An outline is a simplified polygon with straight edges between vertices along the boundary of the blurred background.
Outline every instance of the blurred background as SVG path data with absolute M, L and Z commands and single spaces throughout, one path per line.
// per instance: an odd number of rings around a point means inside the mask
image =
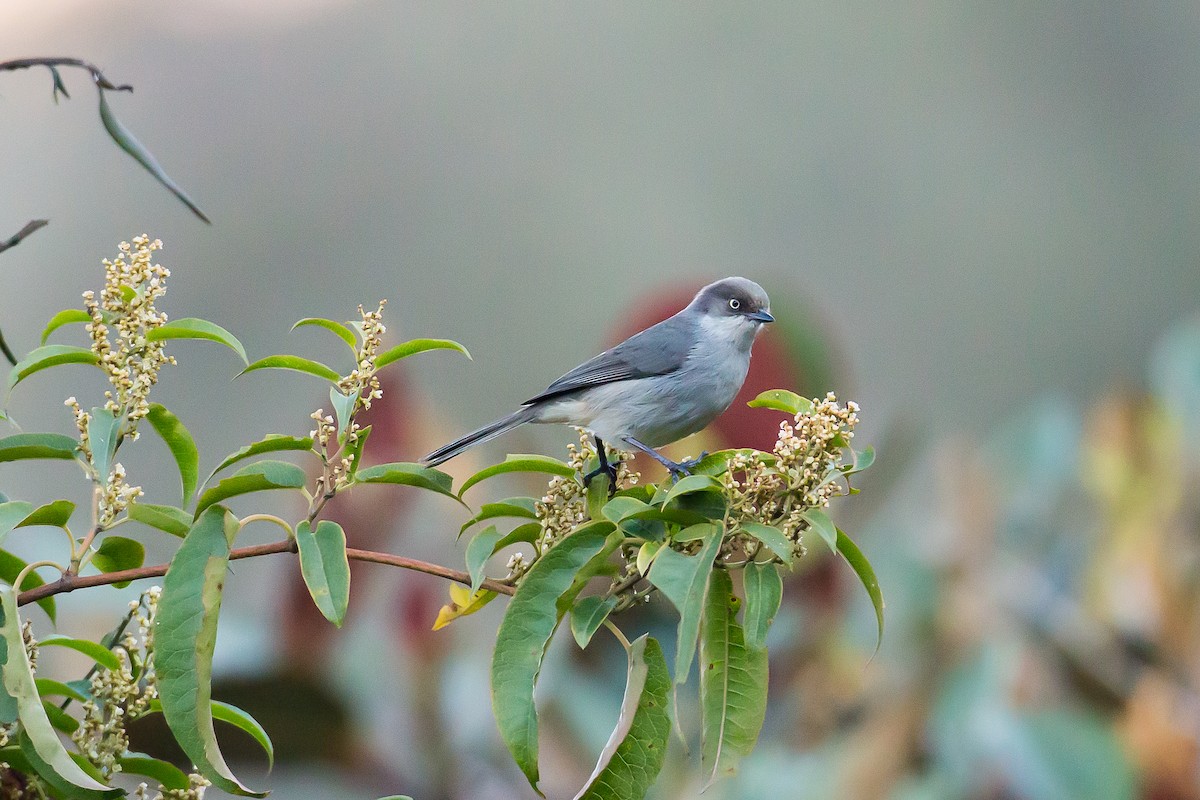
M 300 316 L 350 318 L 385 296 L 391 337 L 452 337 L 470 348 L 474 362 L 440 352 L 412 359 L 390 377 L 366 456 L 375 461 L 410 459 L 519 403 L 596 350 L 678 309 L 703 282 L 738 273 L 766 286 L 780 322 L 758 346 L 750 390 L 778 386 L 859 401 L 864 421 L 856 440 L 880 451 L 858 494 L 832 509 L 875 563 L 888 605 L 884 649 L 873 658 L 873 612 L 848 567 L 816 552 L 788 579 L 784 609 L 771 631 L 771 706 L 759 746 L 738 775 L 704 797 L 1035 800 L 1042 798 L 1200 799 L 1200 59 L 1197 3 L 834 4 L 402 3 L 379 0 L 138 1 L 8 0 L 0 10 L 0 58 L 76 56 L 137 91 L 108 97 L 114 111 L 214 221 L 203 225 L 105 136 L 86 74 L 63 71 L 72 99 L 53 104 L 46 70 L 0 73 L 0 239 L 37 217 L 51 225 L 0 256 L 0 329 L 18 354 L 32 348 L 48 317 L 102 282 L 101 260 L 138 232 L 165 240 L 161 261 L 174 272 L 165 310 L 210 319 L 238 334 L 253 358 L 284 351 L 333 361 L 341 345 L 317 331 L 286 332 Z M 424 575 L 357 566 L 347 627 L 335 631 L 312 610 L 292 561 L 238 562 L 226 596 L 217 655 L 217 696 L 253 711 L 276 739 L 279 763 L 268 778 L 253 746 L 222 730 L 224 746 L 248 781 L 285 798 L 372 798 L 399 791 L 423 800 L 532 797 L 492 726 L 486 676 L 500 602 L 435 634 L 429 629 L 447 587 Z M 264 434 L 304 432 L 323 392 L 305 375 L 257 373 L 230 383 L 240 364 L 222 349 L 183 342 L 157 393 L 201 442 L 203 467 Z M 586 777 L 615 720 L 625 677 L 620 648 L 600 636 L 587 652 L 556 642 L 541 687 L 544 790 L 569 797 Z M 461 567 L 463 511 L 445 500 L 395 488 L 340 497 L 333 509 L 354 543 Z M 66 395 L 94 405 L 103 387 L 83 367 L 68 367 L 27 380 L 6 406 L 25 429 L 73 432 Z M 772 442 L 777 416 L 735 409 L 678 452 Z M 561 454 L 571 431 L 530 429 L 447 465 L 459 477 L 508 451 Z M 38 502 L 78 492 L 56 466 L 0 470 L 2 492 Z M 83 635 L 107 630 L 136 587 L 60 598 Z M 155 503 L 177 500 L 159 445 L 130 447 L 129 476 Z M 701 785 L 697 754 L 675 743 L 654 797 L 693 798 Z M 627 631 L 668 631 L 675 617 L 661 602 L 622 622 Z M 53 554 L 55 542 L 19 532 L 9 542 L 25 556 Z M 540 492 L 537 485 L 495 482 L 472 499 Z M 681 715 L 694 715 L 694 681 L 680 693 Z

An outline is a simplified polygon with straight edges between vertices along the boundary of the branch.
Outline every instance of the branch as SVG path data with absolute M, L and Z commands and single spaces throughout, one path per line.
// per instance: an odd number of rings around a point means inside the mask
M 48 220 L 33 220 L 28 223 L 19 231 L 7 240 L 0 243 L 0 253 L 15 246 L 30 235 L 48 224 Z
M 8 71 L 43 66 L 51 70 L 54 77 L 56 92 L 60 91 L 69 98 L 57 72 L 57 67 L 62 66 L 78 67 L 87 70 L 91 75 L 93 81 L 99 89 L 132 92 L 134 87 L 127 84 L 119 85 L 113 84 L 106 78 L 98 67 L 91 63 L 80 59 L 68 57 L 34 57 L 0 62 L 0 71 Z
M 80 589 L 165 575 L 170 564 L 155 565 L 88 576 L 69 575 L 65 574 L 57 580 L 23 592 L 19 596 L 17 605 L 22 606 L 56 594 L 67 593 Z M 452 580 L 469 586 L 472 580 L 468 573 L 415 559 L 378 552 L 347 548 L 348 559 L 398 567 Z M 286 552 L 295 552 L 295 542 L 285 540 L 262 545 L 257 545 L 234 549 L 230 553 L 230 561 Z M 502 594 L 515 595 L 515 587 L 492 580 L 484 580 L 483 588 Z

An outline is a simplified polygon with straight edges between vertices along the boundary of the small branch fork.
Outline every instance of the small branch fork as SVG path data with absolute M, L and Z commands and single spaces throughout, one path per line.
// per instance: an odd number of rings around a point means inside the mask
M 54 75 L 57 90 L 69 97 L 58 79 L 57 67 L 64 66 L 81 68 L 89 72 L 93 81 L 98 88 L 106 90 L 133 92 L 133 86 L 126 84 L 118 85 L 110 82 L 96 65 L 81 59 L 68 57 L 38 57 L 36 58 L 26 58 L 0 62 L 0 71 L 7 71 L 38 67 L 45 67 L 51 70 Z
M 161 564 L 95 575 L 84 576 L 65 574 L 57 580 L 23 592 L 19 596 L 17 605 L 21 606 L 55 595 L 80 589 L 165 575 L 170 564 Z M 347 548 L 347 555 L 350 560 L 381 564 L 412 570 L 458 582 L 470 586 L 472 581 L 468 573 L 419 560 L 390 554 L 351 548 Z M 234 549 L 230 553 L 230 561 L 288 552 L 296 552 L 295 541 L 284 540 L 262 545 L 257 545 Z M 483 583 L 484 589 L 511 596 L 515 593 L 516 587 L 486 579 Z

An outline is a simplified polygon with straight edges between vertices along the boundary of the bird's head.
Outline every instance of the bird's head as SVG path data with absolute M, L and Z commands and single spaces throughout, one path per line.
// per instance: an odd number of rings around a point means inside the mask
M 700 315 L 702 323 L 707 327 L 750 344 L 766 323 L 773 322 L 774 318 L 770 313 L 770 301 L 765 291 L 757 283 L 741 277 L 729 277 L 707 285 L 698 292 L 689 307 Z

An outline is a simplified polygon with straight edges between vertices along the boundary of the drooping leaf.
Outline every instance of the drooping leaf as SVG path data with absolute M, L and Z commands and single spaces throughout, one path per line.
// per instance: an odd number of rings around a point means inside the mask
M 118 435 L 123 420 L 108 409 L 101 407 L 91 408 L 89 421 L 87 426 L 89 443 L 92 454 L 92 461 L 97 480 L 102 483 L 107 481 L 115 452 L 118 445 Z
M 795 546 L 791 540 L 781 531 L 777 528 L 754 522 L 743 522 L 739 526 L 745 531 L 761 542 L 785 563 L 790 566 L 793 561 Z
M 541 522 L 529 522 L 516 527 L 498 541 L 495 547 L 497 551 L 511 545 L 519 542 L 534 543 L 541 533 Z
M 570 614 L 570 625 L 572 634 L 581 649 L 585 649 L 596 631 L 604 622 L 615 607 L 617 602 L 615 597 L 605 597 L 598 595 L 592 595 L 578 600 L 572 608 Z
M 325 329 L 333 333 L 348 345 L 352 352 L 357 355 L 357 342 L 354 332 L 344 324 L 330 319 L 313 317 L 299 320 L 292 327 L 293 331 L 301 327 L 314 326 Z
M 872 446 L 868 446 L 862 451 L 853 451 L 854 461 L 845 470 L 845 474 L 850 475 L 864 471 L 874 463 L 876 456 L 876 452 Z
M 330 400 L 335 412 L 338 429 L 341 433 L 339 439 L 343 438 L 349 427 L 350 417 L 353 412 L 359 396 L 357 391 L 347 395 L 340 392 L 334 385 L 330 390 Z
M 236 794 L 263 796 L 248 789 L 232 774 L 220 752 L 215 735 L 211 702 L 212 657 L 216 639 L 218 618 L 231 543 L 239 527 L 238 519 L 223 507 L 214 505 L 204 510 L 174 556 L 166 574 L 154 626 L 155 654 L 158 685 L 164 717 L 176 740 L 199 772 L 223 790 Z
M 261 724 L 247 712 L 238 707 L 226 702 L 211 700 L 210 705 L 210 712 L 214 720 L 228 723 L 238 728 L 252 737 L 268 757 L 268 769 L 273 768 L 274 753 L 273 744 L 268 734 Z M 150 702 L 148 711 L 152 713 L 163 713 L 162 700 L 155 699 Z
M 452 490 L 452 478 L 447 474 L 439 470 L 408 462 L 393 462 L 360 469 L 355 480 L 360 483 L 410 485 L 429 490 L 459 500 Z
M 135 502 L 130 504 L 127 511 L 129 518 L 170 534 L 181 538 L 186 535 L 193 521 L 193 515 L 183 509 L 171 506 Z
M 534 701 L 534 690 L 548 644 L 561 618 L 560 603 L 571 591 L 575 591 L 576 577 L 592 559 L 604 555 L 612 524 L 605 522 L 584 526 L 564 539 L 533 563 L 508 606 L 498 631 L 492 660 L 491 679 L 493 712 L 502 737 L 514 759 L 535 789 L 538 781 L 538 723 Z
M 258 360 L 250 364 L 239 373 L 239 377 L 247 373 L 264 369 L 280 369 L 294 371 L 315 376 L 334 383 L 340 380 L 341 375 L 330 367 L 314 360 L 292 355 L 273 355 Z
M 62 647 L 74 650 L 88 657 L 104 668 L 113 671 L 118 671 L 120 667 L 120 661 L 112 651 L 97 642 L 56 634 L 50 634 L 39 640 L 39 647 Z
M 556 475 L 566 477 L 575 475 L 574 469 L 564 462 L 547 456 L 532 454 L 514 454 L 508 456 L 505 461 L 488 467 L 478 472 L 466 480 L 459 489 L 458 496 L 462 497 L 472 486 L 497 475 L 518 472 L 527 472 Z
M 236 337 L 224 328 L 206 320 L 195 318 L 181 318 L 152 329 L 147 332 L 147 339 L 154 341 L 163 341 L 171 339 L 189 339 L 215 341 L 233 350 L 245 364 L 248 360 L 244 347 Z
M 435 631 L 441 629 L 460 617 L 472 614 L 483 608 L 497 596 L 495 592 L 488 590 L 481 590 L 473 593 L 466 587 L 456 583 L 452 583 L 448 586 L 451 602 L 440 609 L 432 629 Z
M 779 389 L 773 389 L 761 393 L 753 400 L 746 404 L 751 407 L 759 407 L 782 411 L 793 416 L 800 413 L 809 413 L 814 409 L 811 401 L 790 391 Z
M 450 349 L 461 353 L 470 359 L 470 355 L 466 348 L 454 341 L 441 339 L 414 339 L 391 348 L 378 355 L 375 360 L 376 368 L 380 369 L 394 362 L 422 352 L 439 349 Z
M 641 546 L 638 551 L 635 564 L 638 571 L 642 576 L 646 576 L 658 554 L 664 546 L 664 542 L 650 541 L 645 541 Z
M 36 678 L 35 682 L 39 695 L 43 698 L 55 696 L 62 696 L 80 702 L 88 701 L 88 696 L 76 688 L 62 682 L 48 678 Z
M 69 735 L 79 728 L 79 721 L 72 717 L 58 706 L 47 700 L 43 699 L 42 705 L 53 728 Z
M 681 619 L 677 631 L 677 643 L 675 665 L 675 683 L 686 683 L 698 640 L 706 589 L 716 556 L 721 544 L 721 529 L 715 525 L 710 525 L 702 547 L 696 555 L 687 556 L 670 548 L 663 548 L 656 557 L 647 577 L 679 611 Z
M 627 683 L 618 723 L 604 749 L 590 778 L 575 800 L 625 800 L 644 797 L 662 768 L 670 732 L 668 708 L 671 688 L 671 680 L 661 648 L 656 640 L 645 635 L 632 642 L 628 655 Z
M 767 695 L 768 663 L 766 650 L 746 648 L 741 626 L 736 622 L 731 581 L 727 570 L 715 569 L 710 580 L 704 612 L 704 623 L 700 646 L 700 682 L 702 733 L 702 764 L 710 776 L 709 783 L 724 775 L 733 775 L 740 760 L 752 751 L 765 718 Z
M 506 517 L 513 517 L 529 519 L 536 519 L 535 502 L 533 498 L 525 497 L 514 497 L 492 503 L 485 503 L 477 514 L 465 523 L 460 529 L 459 536 L 469 528 L 478 523 L 490 519 Z
M 75 459 L 79 441 L 65 435 L 49 433 L 26 433 L 0 438 L 0 462 L 4 462 L 25 459 L 56 459 L 71 460 Z
M 467 568 L 472 581 L 470 588 L 471 592 L 477 592 L 484 579 L 484 569 L 488 561 L 495 551 L 497 543 L 503 538 L 504 534 L 493 525 L 474 536 L 468 545 L 465 557 Z
M 205 481 L 205 485 L 219 472 L 247 458 L 271 452 L 286 451 L 311 451 L 313 446 L 313 440 L 308 437 L 298 437 L 276 434 L 268 434 L 263 439 L 246 446 L 229 455 L 213 470 Z
M 820 509 L 810 509 L 803 514 L 802 518 L 808 522 L 810 530 L 814 531 L 829 547 L 832 553 L 837 551 L 837 530 L 828 514 Z
M 139 753 L 131 753 L 118 759 L 122 772 L 151 778 L 158 782 L 163 788 L 174 790 L 187 790 L 190 784 L 187 775 L 178 768 L 168 762 Z
M 99 112 L 103 126 L 117 145 L 139 163 L 158 181 L 174 195 L 198 217 L 205 222 L 211 224 L 207 217 L 177 183 L 167 175 L 154 157 L 113 114 L 107 103 L 105 90 L 101 88 L 99 92 Z
M 139 567 L 144 563 L 145 549 L 141 542 L 128 538 L 109 534 L 105 536 L 92 558 L 92 564 L 103 573 L 110 573 Z M 123 588 L 129 585 L 130 581 L 120 581 L 112 584 L 116 588 Z
M 295 537 L 298 547 L 302 575 L 309 592 L 318 608 L 324 616 L 339 628 L 343 623 L 349 600 L 350 572 L 346 549 L 346 538 L 342 527 L 335 522 L 328 520 L 319 521 L 314 531 L 306 519 L 298 524 L 295 531 Z
M 35 349 L 10 369 L 7 386 L 9 391 L 30 375 L 57 365 L 74 363 L 97 364 L 99 360 L 95 353 L 87 348 L 65 345 L 45 345 Z
M 209 507 L 235 496 L 258 491 L 280 489 L 299 489 L 305 485 L 306 477 L 304 470 L 297 466 L 286 462 L 268 460 L 251 464 L 219 482 L 214 486 L 203 492 L 197 504 L 195 515 L 197 519 Z
M 0 580 L 11 586 L 27 565 L 25 561 L 5 550 L 0 550 Z M 21 591 L 27 591 L 43 585 L 45 581 L 34 571 L 29 571 L 20 586 Z M 54 596 L 47 596 L 37 601 L 37 603 L 52 621 L 56 621 L 56 605 Z
M 3 612 L 2 631 L 8 656 L 0 669 L 6 694 L 16 699 L 19 719 L 30 744 L 30 748 L 46 769 L 48 776 L 59 778 L 75 786 L 104 793 L 112 788 L 94 779 L 85 772 L 70 758 L 49 719 L 40 697 L 25 649 L 17 606 L 18 589 L 12 588 L 0 592 Z
M 56 500 L 41 506 L 31 512 L 13 527 L 31 527 L 35 526 L 66 527 L 76 507 L 74 503 L 67 500 Z
M 40 340 L 40 345 L 45 345 L 50 335 L 59 328 L 69 324 L 82 323 L 91 323 L 91 316 L 84 309 L 64 309 L 53 316 L 43 331 Z
M 869 561 L 859 548 L 841 529 L 837 529 L 837 550 L 849 564 L 859 578 L 867 592 L 874 608 L 877 620 L 877 641 L 876 652 L 881 645 L 884 628 L 884 602 L 877 578 Z
M 167 445 L 176 463 L 180 475 L 182 495 L 181 506 L 186 506 L 196 491 L 199 475 L 199 451 L 190 433 L 175 415 L 159 403 L 151 403 L 146 419 Z
M 783 593 L 783 584 L 777 565 L 770 563 L 749 562 L 745 567 L 743 573 L 743 583 L 746 600 L 744 616 L 745 647 L 752 649 L 764 649 L 768 629 L 781 604 Z
M 16 747 L 20 758 L 7 762 L 15 766 L 19 764 L 27 774 L 37 774 L 48 786 L 50 796 L 63 800 L 111 800 L 122 797 L 126 794 L 120 789 L 111 789 L 104 791 L 84 788 L 65 779 L 39 754 L 27 732 L 23 731 L 16 736 Z M 102 785 L 105 779 L 98 769 L 77 752 L 69 751 L 66 755 L 82 773 L 95 782 Z

